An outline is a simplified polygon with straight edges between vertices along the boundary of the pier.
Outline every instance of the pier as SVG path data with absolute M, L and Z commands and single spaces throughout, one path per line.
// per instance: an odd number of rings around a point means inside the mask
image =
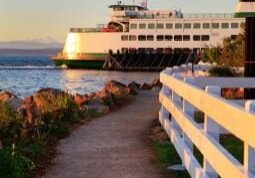
M 136 50 L 126 51 L 122 53 L 121 54 L 118 50 L 116 54 L 114 54 L 110 49 L 109 54 L 103 66 L 104 71 L 105 70 L 112 70 L 135 71 L 160 71 L 166 68 L 167 67 L 180 66 L 184 64 L 193 63 L 191 64 L 196 64 L 200 61 L 198 54 L 195 53 L 189 50 L 178 50 L 174 51 L 168 50 L 162 51 L 164 50 Z

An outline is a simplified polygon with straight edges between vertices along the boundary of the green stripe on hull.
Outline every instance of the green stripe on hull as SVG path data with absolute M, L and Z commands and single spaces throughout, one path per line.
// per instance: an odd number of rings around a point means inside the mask
M 237 12 L 236 14 L 235 12 L 235 17 L 238 18 L 252 17 L 255 17 L 255 12 Z
M 67 66 L 68 68 L 79 69 L 103 69 L 104 61 L 102 60 L 54 60 L 55 64 L 58 66 Z

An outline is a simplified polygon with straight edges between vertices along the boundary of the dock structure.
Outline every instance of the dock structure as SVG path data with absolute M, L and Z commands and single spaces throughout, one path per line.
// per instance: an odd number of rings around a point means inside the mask
M 103 66 L 103 69 L 108 70 L 113 70 L 136 71 L 159 71 L 163 70 L 167 67 L 179 66 L 190 63 L 195 64 L 199 62 L 199 58 L 197 54 L 193 52 L 189 51 L 159 51 L 161 50 L 153 51 L 154 50 L 147 51 L 143 50 L 139 51 L 139 50 L 126 51 L 122 53 L 121 54 L 118 50 L 116 54 L 113 54 L 111 50 L 110 50 L 107 58 Z

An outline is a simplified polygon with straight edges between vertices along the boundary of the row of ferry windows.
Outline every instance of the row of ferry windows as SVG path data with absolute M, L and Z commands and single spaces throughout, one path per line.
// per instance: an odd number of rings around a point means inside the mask
M 157 41 L 189 41 L 191 40 L 191 36 L 189 35 L 173 35 L 175 36 L 169 35 L 157 35 L 156 38 Z M 122 41 L 154 41 L 154 36 L 152 35 L 137 35 L 139 36 L 133 35 L 122 35 L 121 38 Z M 210 40 L 210 36 L 208 35 L 193 35 L 193 41 L 208 41 Z
M 229 28 L 236 29 L 240 27 L 238 26 L 242 24 L 237 23 L 202 23 L 204 24 L 198 23 L 192 23 L 194 24 L 188 23 L 174 23 L 176 24 L 170 23 L 165 23 L 167 24 L 161 23 L 156 24 L 154 23 L 147 23 L 149 24 L 141 23 L 137 24 L 135 23 L 131 23 L 130 25 L 130 29 L 135 29 L 139 28 L 140 29 L 147 29 L 145 28 L 152 29 L 156 29 L 154 28 L 161 29 L 174 29 L 172 28 L 179 29 L 199 29 L 203 28 L 204 29 L 208 29 L 212 28 L 215 29 L 219 29 L 220 27 L 223 29 L 227 29 Z

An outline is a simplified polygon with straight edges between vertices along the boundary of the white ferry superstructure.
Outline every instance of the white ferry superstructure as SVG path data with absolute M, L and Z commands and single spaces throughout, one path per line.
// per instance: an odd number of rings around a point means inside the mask
M 230 37 L 235 38 L 238 34 L 242 32 L 242 27 L 245 22 L 245 18 L 234 18 L 234 14 L 184 14 L 179 10 L 149 10 L 146 5 L 128 5 L 122 4 L 120 1 L 115 5 L 108 6 L 111 10 L 111 15 L 109 23 L 105 26 L 99 26 L 96 28 L 71 28 L 68 34 L 63 51 L 55 57 L 53 59 L 57 66 L 65 65 L 71 68 L 88 68 L 101 69 L 107 57 L 109 49 L 116 53 L 118 51 L 135 50 L 178 50 L 183 49 L 197 52 L 208 46 L 220 44 L 225 37 Z M 143 4 L 147 4 L 145 1 Z

